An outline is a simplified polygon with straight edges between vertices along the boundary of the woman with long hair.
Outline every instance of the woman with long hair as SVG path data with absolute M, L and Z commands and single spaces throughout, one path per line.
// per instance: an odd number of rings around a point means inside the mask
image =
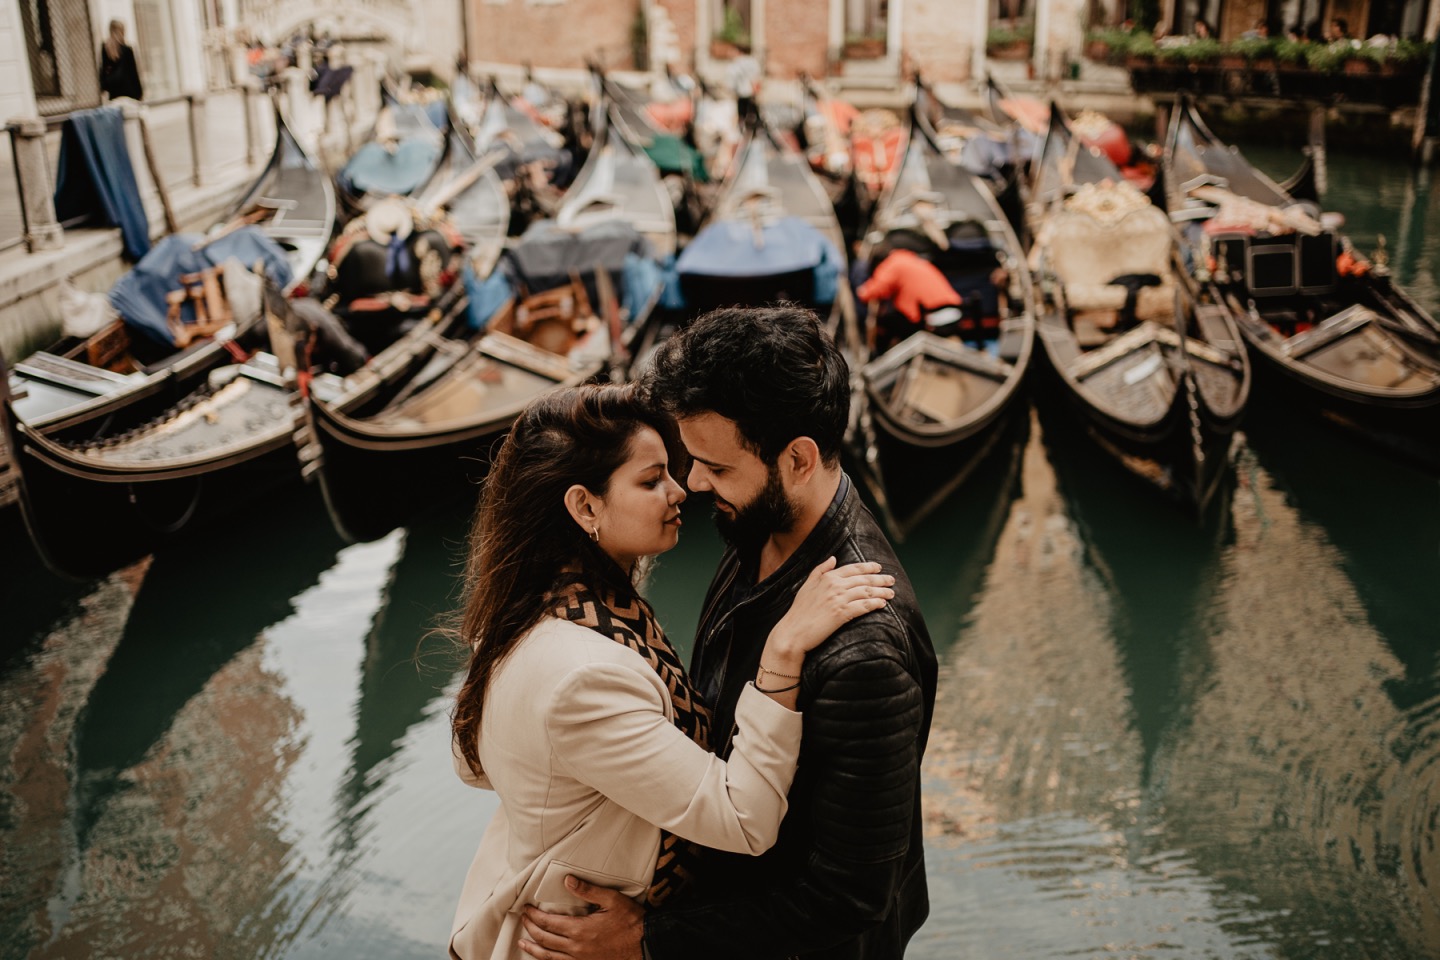
M 835 568 L 833 558 L 815 569 L 765 643 L 754 680 L 740 696 L 734 730 L 710 730 L 710 717 L 636 584 L 649 559 L 676 545 L 684 490 L 671 475 L 672 454 L 680 453 L 673 424 L 646 403 L 633 385 L 603 385 L 554 391 L 536 400 L 518 418 L 491 468 L 472 530 L 460 635 L 470 649 L 468 669 L 451 717 L 456 770 L 467 783 L 497 791 L 502 804 L 488 826 L 466 879 L 452 929 L 451 956 L 521 959 L 520 909 L 530 903 L 552 912 L 584 913 L 588 905 L 566 886 L 570 875 L 657 905 L 682 891 L 705 848 L 758 855 L 774 843 L 794 773 L 801 732 L 795 697 L 804 656 L 842 623 L 886 605 L 894 581 L 872 562 Z M 734 739 L 728 763 L 709 751 L 712 740 Z
M 117 19 L 111 19 L 107 37 L 102 45 L 99 72 L 100 88 L 111 100 L 122 97 L 129 97 L 138 100 L 142 99 L 142 87 L 137 63 L 133 49 L 125 41 L 125 24 Z

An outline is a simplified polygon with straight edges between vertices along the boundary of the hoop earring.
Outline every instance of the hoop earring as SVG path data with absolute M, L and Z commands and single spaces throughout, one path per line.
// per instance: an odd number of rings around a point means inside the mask
M 598 524 L 589 531 L 591 540 L 598 545 L 600 541 L 598 530 Z

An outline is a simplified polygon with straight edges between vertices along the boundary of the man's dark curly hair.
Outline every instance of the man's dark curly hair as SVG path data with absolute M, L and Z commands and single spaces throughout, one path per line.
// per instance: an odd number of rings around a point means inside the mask
M 812 438 L 826 464 L 838 463 L 849 415 L 850 389 L 847 363 L 812 311 L 790 303 L 764 307 L 726 307 L 706 314 L 660 345 L 643 385 L 653 401 L 677 420 L 712 412 L 735 422 L 743 442 L 767 464 L 774 464 L 784 447 L 799 436 Z

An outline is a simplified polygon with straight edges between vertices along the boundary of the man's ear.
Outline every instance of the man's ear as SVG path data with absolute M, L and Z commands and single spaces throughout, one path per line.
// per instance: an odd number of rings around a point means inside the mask
M 564 503 L 567 511 L 588 537 L 593 533 L 599 521 L 599 512 L 604 503 L 583 485 L 574 483 L 564 494 Z
M 782 466 L 793 484 L 802 485 L 809 482 L 813 477 L 821 464 L 821 456 L 816 443 L 810 437 L 802 436 L 791 441 L 782 452 L 780 458 Z

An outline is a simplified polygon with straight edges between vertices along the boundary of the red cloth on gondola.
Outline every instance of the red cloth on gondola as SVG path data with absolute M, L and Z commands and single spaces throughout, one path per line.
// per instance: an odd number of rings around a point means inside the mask
M 858 288 L 857 295 L 862 302 L 890 299 L 898 311 L 914 323 L 920 324 L 925 313 L 946 306 L 960 306 L 964 301 L 937 267 L 911 251 L 900 249 L 891 253 L 877 266 L 869 279 Z

